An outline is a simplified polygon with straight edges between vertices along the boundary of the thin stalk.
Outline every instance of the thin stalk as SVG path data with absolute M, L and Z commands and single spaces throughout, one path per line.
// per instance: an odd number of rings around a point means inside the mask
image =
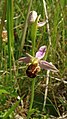
M 49 79 L 49 75 L 50 71 L 48 70 L 47 69 L 47 74 L 46 87 L 44 97 L 44 101 L 43 108 L 43 112 L 45 109 L 46 101 L 47 97 L 48 87 Z
M 25 42 L 25 38 L 28 25 L 28 20 L 30 11 L 32 4 L 32 0 L 30 0 L 29 3 L 28 13 L 26 19 L 24 30 L 22 39 L 21 44 L 21 52 L 22 50 Z
M 8 62 L 10 71 L 10 80 L 12 76 L 11 75 L 12 75 L 11 68 L 12 65 L 11 56 L 12 53 L 10 52 L 13 52 L 13 46 L 14 42 L 13 31 L 13 0 L 8 1 L 8 0 L 7 1 L 7 25 L 8 39 L 8 57 L 9 55 Z
M 35 52 L 36 48 L 35 50 L 36 46 L 36 36 L 38 27 L 37 26 L 38 20 L 39 22 L 40 15 L 39 15 L 34 23 L 32 24 L 31 29 L 31 33 L 32 45 L 32 54 L 34 57 L 35 54 Z
M 51 39 L 50 32 L 50 28 L 48 19 L 48 15 L 47 10 L 46 2 L 47 1 L 43 0 L 44 11 L 45 13 L 47 24 L 47 29 L 49 41 L 49 45 L 51 46 Z
M 37 28 L 37 24 L 40 17 L 39 15 L 38 17 L 31 27 L 31 33 L 32 45 L 32 54 L 34 57 L 35 53 L 36 41 Z M 27 119 L 29 119 L 32 111 L 32 109 L 34 98 L 34 93 L 35 83 L 35 79 L 36 79 L 35 77 L 32 81 L 32 87 L 31 88 L 32 92 L 31 96 L 30 107 L 28 113 Z
M 31 91 L 32 89 L 31 98 L 30 105 L 27 117 L 27 119 L 29 119 L 31 114 L 33 104 L 34 98 L 34 94 L 35 82 L 35 77 L 32 81 Z
M 35 81 L 35 77 L 32 82 L 32 91 L 31 100 L 30 109 L 31 111 L 33 103 L 34 95 L 34 91 Z

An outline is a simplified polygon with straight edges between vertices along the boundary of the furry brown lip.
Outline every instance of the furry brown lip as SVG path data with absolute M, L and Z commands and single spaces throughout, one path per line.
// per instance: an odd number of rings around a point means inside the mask
M 37 74 L 40 70 L 40 67 L 36 64 L 30 64 L 27 69 L 26 72 L 27 76 L 31 78 L 35 78 Z

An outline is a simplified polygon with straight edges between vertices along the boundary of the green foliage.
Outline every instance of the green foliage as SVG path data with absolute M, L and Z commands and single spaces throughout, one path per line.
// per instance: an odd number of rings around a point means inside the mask
M 0 89 L 0 96 L 3 92 L 4 94 L 8 94 L 10 93 L 3 89 Z
M 67 35 L 66 28 L 66 0 L 46 0 L 46 5 L 48 16 L 48 20 L 50 33 L 50 37 L 48 31 L 47 24 L 44 26 L 40 28 L 37 27 L 37 22 L 46 20 L 46 17 L 44 12 L 43 1 L 39 0 L 29 1 L 31 0 L 18 0 L 14 1 L 10 0 L 10 1 L 6 0 L 2 0 L 1 2 L 0 0 L 0 118 L 7 119 L 14 119 L 17 114 L 24 118 L 26 118 L 28 113 L 30 118 L 35 119 L 47 119 L 51 118 L 51 115 L 57 118 L 57 117 L 62 116 L 62 115 L 67 113 L 67 78 L 66 80 L 67 74 L 67 62 L 66 58 L 67 52 L 66 54 L 67 47 L 67 43 L 66 39 Z M 44 95 L 45 91 L 45 90 L 47 86 L 46 85 L 47 74 L 45 70 L 41 70 L 38 74 L 35 79 L 30 79 L 30 78 L 26 76 L 26 68 L 27 68 L 26 64 L 22 63 L 18 63 L 18 59 L 21 57 L 26 56 L 26 52 L 34 56 L 39 47 L 43 45 L 47 45 L 47 51 L 45 56 L 44 59 L 48 61 L 53 63 L 58 69 L 59 73 L 54 74 L 56 73 L 50 72 L 49 76 L 50 80 L 48 86 L 48 91 L 45 108 L 43 112 Z M 34 24 L 29 24 L 28 18 L 29 16 L 29 12 L 34 9 L 37 12 L 38 16 L 41 14 L 41 16 L 39 20 L 38 17 Z M 7 40 L 3 41 L 2 33 L 3 29 L 7 31 Z M 49 36 L 51 39 L 51 47 L 49 44 Z M 17 96 L 20 96 L 20 100 L 18 102 L 17 100 Z M 21 103 L 23 100 L 23 104 Z

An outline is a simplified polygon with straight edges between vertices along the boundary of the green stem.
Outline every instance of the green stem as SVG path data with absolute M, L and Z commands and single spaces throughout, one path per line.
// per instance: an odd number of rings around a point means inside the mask
M 37 24 L 39 20 L 40 16 L 41 15 L 39 15 L 34 23 L 32 24 L 31 29 L 31 33 L 32 45 L 32 54 L 34 57 L 35 53 L 36 41 L 37 28 Z M 34 93 L 35 83 L 35 79 L 36 79 L 35 77 L 32 81 L 32 90 L 31 88 L 32 92 L 31 97 L 30 107 L 28 113 L 27 119 L 29 119 L 32 111 L 32 109 L 34 98 Z
M 34 91 L 35 81 L 35 77 L 32 81 L 32 91 L 31 100 L 30 109 L 31 111 L 33 103 L 34 95 Z
M 36 48 L 35 50 L 36 46 L 36 36 L 38 27 L 37 26 L 38 20 L 39 22 L 40 15 L 39 15 L 34 23 L 32 24 L 31 29 L 31 33 L 32 45 L 32 51 L 33 57 L 35 54 L 35 52 Z
M 34 97 L 34 93 L 35 81 L 35 77 L 32 81 L 32 86 L 31 87 L 32 91 L 31 98 L 30 106 L 27 118 L 28 119 L 30 118 L 32 108 L 33 104 Z
M 13 34 L 13 0 L 8 1 L 8 0 L 7 1 L 7 25 L 8 39 L 8 57 L 9 55 L 8 61 L 10 72 L 10 80 L 12 76 L 11 68 L 12 64 L 11 57 L 13 50 L 14 39 Z

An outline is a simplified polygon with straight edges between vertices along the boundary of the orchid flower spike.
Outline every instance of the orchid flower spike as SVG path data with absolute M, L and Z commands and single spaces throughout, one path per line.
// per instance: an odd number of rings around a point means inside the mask
M 23 62 L 27 64 L 28 64 L 28 69 L 27 67 L 26 73 L 28 77 L 32 78 L 36 77 L 37 74 L 40 70 L 41 69 L 49 70 L 54 72 L 58 72 L 58 69 L 51 63 L 46 62 L 48 61 L 41 60 L 44 56 L 46 52 L 46 46 L 41 46 L 38 51 L 37 53 L 36 51 L 36 53 L 35 57 L 34 57 L 27 53 L 27 57 L 18 58 L 20 59 L 17 61 L 22 62 Z
M 29 23 L 34 23 L 36 20 L 38 16 L 36 11 L 31 11 L 29 15 Z M 44 26 L 47 22 L 47 19 L 46 21 L 40 22 L 37 23 L 37 26 L 40 27 Z M 42 15 L 38 15 L 40 16 Z M 40 18 L 41 17 L 39 17 L 39 18 Z

